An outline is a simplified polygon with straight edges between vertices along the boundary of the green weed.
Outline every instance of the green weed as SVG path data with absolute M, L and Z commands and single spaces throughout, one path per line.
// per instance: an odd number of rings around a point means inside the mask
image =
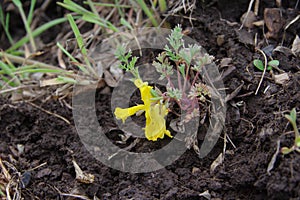
M 281 152 L 284 154 L 288 154 L 293 151 L 296 151 L 300 153 L 300 135 L 297 126 L 296 121 L 297 115 L 296 110 L 297 109 L 293 108 L 290 113 L 291 114 L 286 114 L 285 117 L 289 121 L 293 128 L 295 136 L 294 143 L 294 145 L 293 146 L 289 148 L 287 147 L 283 147 L 281 148 Z
M 256 59 L 253 61 L 253 65 L 258 69 L 261 71 L 264 71 L 264 65 L 262 61 L 258 59 Z M 272 60 L 268 62 L 267 65 L 267 69 L 268 71 L 272 70 L 273 67 L 278 67 L 279 65 L 279 61 L 277 60 Z

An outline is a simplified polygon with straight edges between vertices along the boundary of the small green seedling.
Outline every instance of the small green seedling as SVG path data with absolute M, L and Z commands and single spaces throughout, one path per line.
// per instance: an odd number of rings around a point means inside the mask
M 272 70 L 273 67 L 278 67 L 279 65 L 279 61 L 277 60 L 272 60 L 268 62 L 267 65 L 267 69 L 268 71 Z M 253 62 L 254 66 L 261 71 L 264 71 L 264 65 L 262 61 L 258 59 L 255 59 Z
M 293 146 L 289 148 L 287 147 L 283 147 L 281 148 L 281 152 L 284 154 L 288 154 L 293 151 L 295 150 L 300 153 L 300 136 L 296 123 L 296 110 L 297 109 L 293 108 L 290 113 L 289 115 L 285 115 L 285 118 L 287 118 L 291 124 L 294 130 L 295 136 L 294 144 Z

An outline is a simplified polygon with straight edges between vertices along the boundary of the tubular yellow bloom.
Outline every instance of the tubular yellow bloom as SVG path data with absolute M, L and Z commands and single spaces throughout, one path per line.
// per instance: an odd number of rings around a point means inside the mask
M 130 116 L 131 116 L 140 110 L 142 110 L 146 107 L 143 105 L 136 105 L 138 106 L 134 106 L 129 108 L 123 109 L 118 107 L 115 109 L 115 113 L 114 113 L 117 119 L 121 119 L 124 124 L 125 122 L 125 120 Z
M 150 106 L 150 108 L 148 112 L 146 110 L 146 121 L 145 134 L 147 139 L 149 140 L 156 141 L 159 137 L 161 140 L 164 136 L 164 134 L 165 134 L 170 137 L 172 137 L 170 132 L 167 129 L 166 131 L 165 119 L 165 115 L 167 115 L 167 108 L 164 106 L 166 105 L 155 104 L 154 106 Z
M 123 109 L 118 107 L 116 108 L 114 113 L 117 119 L 121 119 L 123 123 L 124 123 L 127 118 L 132 115 L 141 110 L 144 110 L 146 119 L 145 135 L 147 139 L 153 141 L 157 141 L 158 138 L 162 139 L 163 138 L 165 134 L 170 137 L 172 137 L 170 131 L 166 130 L 166 126 L 165 117 L 167 115 L 168 111 L 165 105 L 158 103 L 154 100 L 151 100 L 152 96 L 151 91 L 152 87 L 148 86 L 148 82 L 144 82 L 140 79 L 135 79 L 134 83 L 138 89 L 139 88 L 141 94 L 141 98 L 144 103 L 143 105 L 139 105 L 128 108 Z

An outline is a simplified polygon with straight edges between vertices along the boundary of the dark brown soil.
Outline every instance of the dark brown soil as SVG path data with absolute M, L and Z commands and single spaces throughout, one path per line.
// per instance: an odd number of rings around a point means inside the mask
M 300 108 L 300 59 L 294 56 L 278 52 L 272 54 L 273 59 L 277 59 L 281 62 L 279 68 L 288 73 L 290 80 L 283 84 L 276 84 L 271 74 L 267 72 L 258 95 L 254 94 L 262 73 L 252 66 L 253 59 L 258 58 L 263 59 L 262 55 L 255 50 L 252 42 L 246 38 L 254 38 L 255 33 L 261 48 L 268 46 L 261 27 L 255 27 L 251 29 L 244 28 L 239 31 L 241 15 L 247 10 L 248 3 L 241 4 L 237 1 L 220 1 L 208 7 L 198 4 L 192 15 L 193 28 L 189 36 L 199 42 L 210 54 L 215 56 L 217 65 L 224 58 L 232 58 L 230 66 L 220 66 L 220 71 L 224 72 L 228 69 L 234 70 L 223 78 L 227 94 L 231 93 L 243 83 L 240 93 L 227 103 L 227 112 L 226 123 L 224 132 L 229 136 L 236 148 L 228 142 L 224 162 L 211 173 L 210 166 L 223 149 L 223 141 L 221 137 L 213 150 L 207 157 L 201 160 L 193 150 L 186 151 L 177 161 L 163 169 L 150 173 L 133 174 L 121 172 L 110 168 L 98 161 L 85 149 L 76 131 L 72 116 L 72 111 L 58 101 L 34 102 L 44 109 L 60 115 L 69 120 L 70 124 L 27 103 L 19 103 L 13 104 L 8 100 L 0 98 L 0 157 L 14 165 L 21 174 L 25 185 L 20 189 L 25 199 L 71 199 L 59 193 L 71 193 L 84 195 L 91 199 L 95 196 L 102 199 L 206 199 L 198 195 L 207 190 L 213 199 L 300 199 L 300 153 L 294 153 L 284 156 L 279 152 L 273 168 L 268 175 L 267 168 L 276 150 L 278 139 L 282 146 L 290 146 L 293 142 L 292 128 L 284 117 L 292 108 L 296 107 L 298 112 Z M 98 120 L 108 130 L 115 126 L 110 106 L 110 94 L 103 94 L 99 91 L 96 97 L 96 105 Z M 75 178 L 75 172 L 72 160 L 75 160 L 83 171 L 95 175 L 95 183 L 87 184 L 78 182 Z M 298 20 L 287 31 L 283 45 L 290 49 L 296 33 L 300 34 L 300 24 Z M 285 21 L 290 21 L 299 14 L 299 10 L 292 9 L 295 5 L 294 1 L 289 1 L 281 8 Z M 184 29 L 192 26 L 186 17 L 174 17 L 167 18 L 171 25 L 182 24 Z M 267 1 L 261 1 L 259 16 L 263 20 L 263 9 L 272 8 L 277 6 Z M 278 37 L 268 40 L 269 44 L 276 46 L 282 42 L 282 29 Z M 151 145 L 143 145 L 143 141 L 135 147 L 137 152 L 151 149 Z M 122 131 L 114 130 L 106 133 L 115 140 Z M 20 144 L 24 145 L 24 152 L 19 155 L 17 147 Z M 224 42 L 217 44 L 218 37 L 224 37 Z M 46 164 L 36 169 L 32 169 L 44 163 Z M 162 143 L 158 142 L 153 148 Z M 274 69 L 275 74 L 280 73 Z

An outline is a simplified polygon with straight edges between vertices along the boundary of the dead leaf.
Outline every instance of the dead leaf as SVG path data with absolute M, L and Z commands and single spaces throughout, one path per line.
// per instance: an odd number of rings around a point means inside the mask
M 261 20 L 253 22 L 253 26 L 254 25 L 258 27 L 265 25 L 264 24 L 264 20 Z
M 291 51 L 296 55 L 300 56 L 300 39 L 298 35 L 297 34 L 293 42 Z
M 76 180 L 80 181 L 78 182 L 89 184 L 94 182 L 94 175 L 85 173 L 82 171 L 78 165 L 75 160 L 71 161 L 73 162 L 73 165 L 75 169 L 76 176 Z
M 229 66 L 229 65 L 232 61 L 232 58 L 223 58 L 220 63 L 220 68 L 221 68 Z
M 238 39 L 240 42 L 246 45 L 252 45 L 253 47 L 254 43 L 254 34 L 253 32 L 249 32 L 243 29 L 238 31 L 237 30 Z
M 247 12 L 243 14 L 240 20 L 243 24 L 244 22 L 244 26 L 248 28 L 253 28 L 254 25 L 253 24 L 254 20 L 255 22 L 257 18 L 256 17 L 255 13 L 252 11 L 248 12 Z
M 264 11 L 264 19 L 266 26 L 268 30 L 267 34 L 266 35 L 267 38 L 271 38 L 276 39 L 278 38 L 279 33 L 283 27 L 284 24 L 283 21 L 281 14 L 281 10 L 278 8 L 266 8 Z
M 224 158 L 223 153 L 220 153 L 218 157 L 214 160 L 210 167 L 210 173 L 213 173 L 215 171 L 216 167 L 217 167 L 221 164 L 223 163 Z
M 119 80 L 123 75 L 123 70 L 119 68 L 119 64 L 117 61 L 117 63 L 112 65 L 109 70 L 114 78 L 117 80 Z
M 117 86 L 117 82 L 108 70 L 107 70 L 105 71 L 104 72 L 104 77 L 105 75 L 104 79 L 108 86 L 112 87 L 116 87 Z
M 63 54 L 61 49 L 59 48 L 57 51 L 57 57 L 59 65 L 61 68 L 66 69 L 66 65 L 63 59 Z
M 200 170 L 200 169 L 196 167 L 193 167 L 192 170 L 192 174 L 194 174 L 201 171 Z
M 289 77 L 287 73 L 281 73 L 283 74 L 274 75 L 275 83 L 279 84 L 283 84 L 287 82 L 288 80 L 289 82 Z
M 289 48 L 282 46 L 278 46 L 272 51 L 274 52 L 278 52 L 282 53 L 287 57 L 291 56 L 289 55 L 294 55 L 293 51 Z
M 56 78 L 52 78 L 54 79 L 40 80 L 39 84 L 40 82 L 40 87 L 50 86 L 62 84 L 65 82 L 60 81 Z
M 271 160 L 268 165 L 267 170 L 268 175 L 271 175 L 270 172 L 274 167 L 275 161 L 276 163 L 277 155 L 279 154 L 280 150 L 280 142 L 278 139 L 277 143 L 277 147 L 275 153 L 273 155 Z
M 205 191 L 199 194 L 200 197 L 203 197 L 209 200 L 211 199 L 211 195 L 208 190 Z

